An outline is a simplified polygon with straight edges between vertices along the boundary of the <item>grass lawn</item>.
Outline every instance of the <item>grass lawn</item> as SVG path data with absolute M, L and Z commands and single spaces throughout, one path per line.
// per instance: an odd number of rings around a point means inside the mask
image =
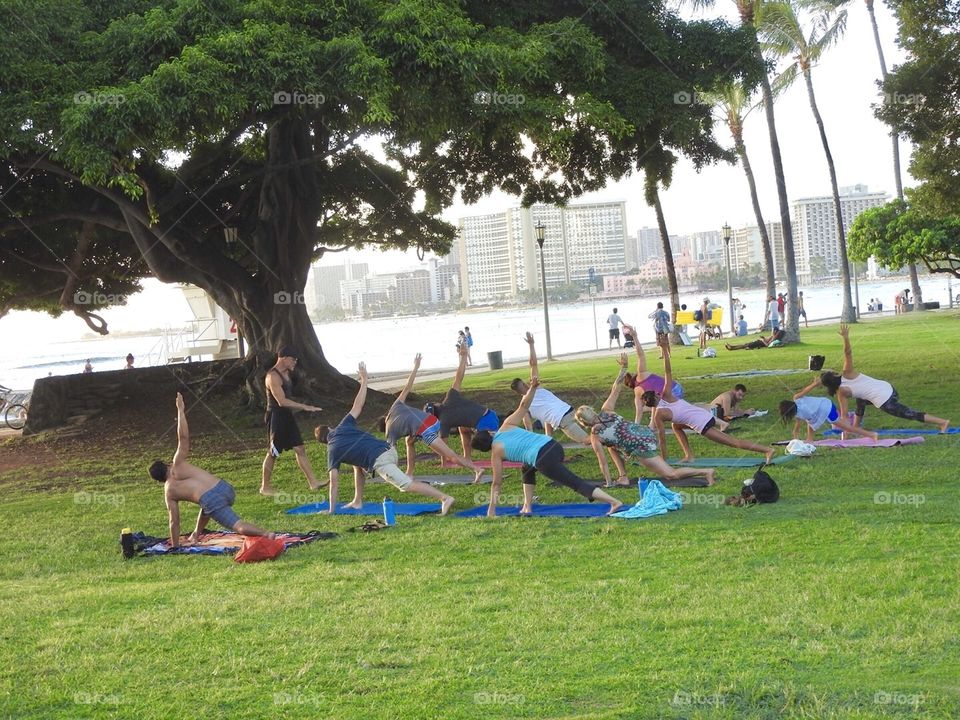
M 117 541 L 122 526 L 162 536 L 167 530 L 161 487 L 145 475 L 151 458 L 173 453 L 172 438 L 116 436 L 105 422 L 83 446 L 63 445 L 52 435 L 0 443 L 0 454 L 33 454 L 37 462 L 0 473 L 0 634 L 0 718 L 577 718 L 955 718 L 960 716 L 960 543 L 957 469 L 960 435 L 927 437 L 923 445 L 884 449 L 819 450 L 815 457 L 771 469 L 783 492 L 777 505 L 748 508 L 723 507 L 722 496 L 736 494 L 750 470 L 721 468 L 717 487 L 687 491 L 683 510 L 649 520 L 399 518 L 397 527 L 381 533 L 349 533 L 359 517 L 286 516 L 284 505 L 257 495 L 264 434 L 233 413 L 219 432 L 195 437 L 193 461 L 235 484 L 240 517 L 277 530 L 336 530 L 341 537 L 292 550 L 273 562 L 245 565 L 214 557 L 120 558 Z M 856 368 L 894 383 L 904 403 L 960 423 L 960 321 L 954 313 L 871 321 L 851 329 Z M 802 345 L 696 359 L 693 347 L 674 352 L 678 378 L 748 369 L 804 368 L 809 354 L 826 354 L 828 367 L 840 367 L 841 341 L 833 326 L 805 330 Z M 760 441 L 784 440 L 790 431 L 775 421 L 775 404 L 808 382 L 812 373 L 772 377 L 682 380 L 689 400 L 707 401 L 736 382 L 746 382 L 749 406 L 772 410 L 767 418 L 740 422 L 740 435 Z M 542 383 L 571 403 L 603 402 L 617 369 L 612 359 L 543 363 Z M 501 412 L 515 407 L 507 370 L 467 378 L 464 390 L 477 393 Z M 290 456 L 279 460 L 273 484 L 295 502 L 314 501 Z M 488 486 L 454 486 L 458 510 L 482 502 Z M 578 502 L 579 496 L 541 481 L 537 491 L 543 502 Z M 175 415 L 172 397 L 157 402 L 157 434 L 167 430 Z M 691 436 L 694 452 L 703 457 L 737 452 Z M 867 427 L 902 427 L 908 423 L 869 409 Z M 387 485 L 367 485 L 367 500 L 406 499 Z M 585 451 L 571 467 L 589 479 L 599 477 L 595 462 Z M 311 440 L 307 449 L 319 473 L 325 469 L 324 449 Z M 442 395 L 447 381 L 416 388 L 422 397 Z M 507 497 L 521 494 L 515 471 L 503 487 Z M 624 392 L 618 409 L 629 417 L 633 398 Z M 184 528 L 191 529 L 193 510 L 182 507 Z M 435 463 L 420 463 L 418 471 L 440 473 Z M 353 492 L 348 473 L 341 501 Z M 372 428 L 373 412 L 360 421 Z

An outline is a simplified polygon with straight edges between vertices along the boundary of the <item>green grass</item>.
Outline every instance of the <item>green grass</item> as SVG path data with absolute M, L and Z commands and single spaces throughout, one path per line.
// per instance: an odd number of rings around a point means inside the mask
M 159 486 L 145 477 L 144 464 L 158 452 L 156 438 L 104 444 L 86 460 L 46 450 L 55 440 L 28 441 L 42 459 L 38 467 L 0 474 L 0 634 L 0 718 L 478 718 L 954 718 L 960 716 L 957 460 L 960 436 L 931 437 L 921 446 L 829 451 L 773 469 L 783 495 L 777 505 L 742 509 L 719 505 L 721 496 L 736 493 L 749 470 L 721 470 L 718 487 L 690 491 L 683 511 L 642 521 L 400 518 L 396 529 L 370 534 L 345 532 L 358 518 L 285 516 L 284 507 L 256 495 L 263 439 L 247 427 L 236 431 L 250 442 L 247 450 L 220 452 L 217 435 L 196 439 L 195 461 L 235 483 L 240 516 L 274 529 L 334 529 L 342 537 L 292 550 L 273 562 L 242 566 L 223 558 L 183 557 L 121 560 L 116 540 L 123 526 L 163 535 L 166 520 Z M 857 325 L 851 332 L 858 369 L 894 382 L 904 402 L 960 422 L 959 323 L 956 315 L 940 314 Z M 828 365 L 839 365 L 840 339 L 831 327 L 806 330 L 803 345 L 695 359 L 692 348 L 675 353 L 677 377 L 754 368 L 804 368 L 808 354 L 826 354 Z M 570 402 L 602 402 L 616 371 L 613 360 L 545 362 L 542 382 Z M 770 408 L 810 378 L 803 375 L 747 379 L 749 405 Z M 516 371 L 468 377 L 464 389 L 497 400 L 498 411 L 516 405 L 504 384 Z M 308 495 L 291 457 L 279 461 L 274 483 L 281 492 Z M 705 402 L 738 380 L 685 380 L 688 397 Z M 761 441 L 787 435 L 771 420 L 746 421 L 740 434 Z M 569 491 L 540 484 L 537 493 L 547 502 L 578 501 Z M 692 437 L 695 453 L 711 455 L 734 451 Z M 453 487 L 461 509 L 487 488 Z M 902 426 L 904 422 L 869 410 L 867 426 Z M 596 465 L 585 452 L 572 467 L 596 479 Z M 385 485 L 368 485 L 367 499 L 401 495 Z M 417 387 L 422 396 L 441 393 L 449 382 Z M 309 444 L 314 466 L 323 469 L 323 448 Z M 518 477 L 510 474 L 504 493 L 520 495 Z M 879 493 L 895 494 L 898 503 L 877 502 Z M 619 408 L 627 415 L 633 399 L 624 394 Z M 0 452 L 23 448 L 8 440 Z

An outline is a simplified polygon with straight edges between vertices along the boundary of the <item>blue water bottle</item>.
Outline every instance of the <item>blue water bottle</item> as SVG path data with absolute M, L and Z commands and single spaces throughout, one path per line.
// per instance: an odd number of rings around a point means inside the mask
M 382 504 L 383 510 L 384 521 L 387 526 L 391 526 L 395 525 L 395 520 L 394 503 L 392 499 L 385 497 Z

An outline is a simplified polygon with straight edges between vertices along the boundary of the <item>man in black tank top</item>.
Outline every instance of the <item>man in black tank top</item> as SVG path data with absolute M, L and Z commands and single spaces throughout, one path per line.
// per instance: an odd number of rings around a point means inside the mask
M 285 450 L 293 450 L 299 467 L 305 476 L 311 490 L 317 490 L 327 485 L 318 481 L 314 475 L 310 461 L 305 452 L 304 443 L 292 411 L 299 410 L 310 412 L 319 412 L 321 408 L 296 402 L 289 397 L 292 387 L 290 373 L 296 365 L 298 360 L 296 349 L 285 345 L 278 353 L 277 363 L 268 371 L 265 379 L 266 387 L 267 406 L 264 420 L 269 432 L 269 444 L 262 468 L 262 482 L 260 493 L 266 495 L 272 495 L 274 491 L 271 484 L 272 471 L 277 457 Z

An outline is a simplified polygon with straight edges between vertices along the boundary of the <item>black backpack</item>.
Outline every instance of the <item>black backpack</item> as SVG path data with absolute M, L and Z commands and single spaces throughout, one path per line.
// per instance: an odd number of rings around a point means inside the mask
M 703 320 L 703 316 L 702 311 L 698 309 L 698 310 L 694 311 L 693 316 L 694 320 L 699 322 Z

